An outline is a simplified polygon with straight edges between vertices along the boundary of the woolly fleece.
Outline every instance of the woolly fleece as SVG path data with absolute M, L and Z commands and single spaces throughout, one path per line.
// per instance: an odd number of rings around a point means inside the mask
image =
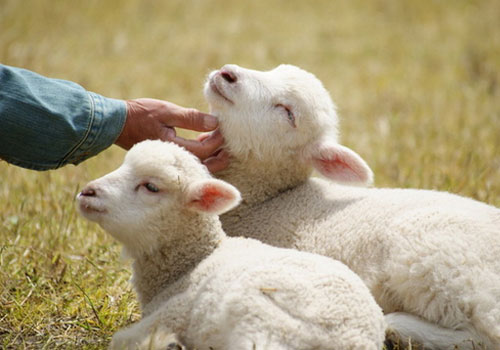
M 321 254 L 342 261 L 362 278 L 385 313 L 401 312 L 387 317 L 390 327 L 403 338 L 411 335 L 430 349 L 451 348 L 458 344 L 460 349 L 477 349 L 480 344 L 491 350 L 500 349 L 500 209 L 479 202 L 447 193 L 423 190 L 383 189 L 346 186 L 352 184 L 370 184 L 372 178 L 370 169 L 358 155 L 338 143 L 338 119 L 331 97 L 316 77 L 300 68 L 284 65 L 267 72 L 254 71 L 234 65 L 228 65 L 210 74 L 205 85 L 205 94 L 212 114 L 218 116 L 228 151 L 233 155 L 229 168 L 216 175 L 239 188 L 242 194 L 242 205 L 221 217 L 224 229 L 229 235 L 251 237 L 271 245 Z M 313 168 L 325 176 L 339 183 L 310 177 Z M 288 123 L 291 114 L 294 124 Z
M 378 350 L 382 348 L 386 326 L 382 312 L 361 279 L 342 263 L 319 255 L 268 246 L 254 239 L 226 237 L 215 214 L 228 210 L 238 202 L 239 194 L 231 185 L 212 178 L 198 160 L 178 146 L 158 141 L 146 141 L 133 147 L 128 153 L 122 166 L 115 171 L 89 184 L 78 197 L 80 210 L 85 217 L 98 223 L 121 242 L 134 261 L 133 283 L 139 297 L 144 316 L 141 321 L 114 335 L 111 349 L 165 349 L 171 342 L 173 347 L 180 341 L 189 348 L 227 350 L 295 349 Z

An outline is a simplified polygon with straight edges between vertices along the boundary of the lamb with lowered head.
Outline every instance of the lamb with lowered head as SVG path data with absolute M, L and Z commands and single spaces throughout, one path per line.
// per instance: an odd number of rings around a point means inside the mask
M 372 172 L 365 162 L 354 152 L 338 143 L 338 120 L 333 102 L 320 81 L 313 75 L 294 66 L 282 65 L 270 71 L 260 72 L 230 64 L 210 74 L 205 85 L 205 94 L 212 114 L 218 116 L 227 149 L 233 156 L 229 167 L 217 176 L 239 188 L 242 194 L 242 205 L 220 218 L 227 235 L 252 237 L 272 245 L 317 253 L 342 261 L 361 277 L 385 312 L 390 328 L 403 339 L 410 337 L 431 349 L 500 349 L 500 209 L 479 202 L 443 192 L 401 189 L 385 189 L 345 186 L 371 184 Z M 313 168 L 332 181 L 310 177 Z

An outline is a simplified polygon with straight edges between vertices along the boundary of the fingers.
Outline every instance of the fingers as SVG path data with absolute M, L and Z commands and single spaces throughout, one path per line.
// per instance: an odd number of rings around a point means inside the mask
M 215 154 L 217 155 L 210 157 L 203 161 L 203 163 L 208 169 L 211 173 L 215 173 L 224 169 L 228 167 L 229 163 L 229 154 L 224 150 L 222 150 Z
M 190 151 L 201 159 L 203 164 L 206 166 L 211 173 L 215 173 L 228 167 L 229 163 L 229 154 L 224 150 L 218 150 L 223 143 L 223 139 L 219 129 L 211 133 L 205 133 L 201 134 L 194 140 L 190 140 L 177 136 L 174 130 L 169 128 L 165 138 L 170 141 L 174 142 Z
M 132 100 L 127 100 L 127 117 L 121 133 L 114 143 L 128 150 L 135 144 L 144 140 L 151 139 L 160 139 L 166 141 L 172 141 L 184 147 L 203 160 L 213 156 L 223 143 L 223 139 L 221 133 L 217 131 L 209 134 L 200 136 L 197 140 L 190 140 L 177 136 L 174 128 L 177 127 L 199 131 L 211 131 L 217 128 L 218 122 L 215 117 L 192 108 L 185 108 L 170 102 L 147 98 Z
M 170 114 L 167 120 L 163 120 L 165 124 L 171 127 L 178 127 L 191 130 L 198 131 L 209 131 L 213 130 L 218 126 L 218 122 L 217 118 L 211 115 L 204 113 L 192 108 L 185 108 L 178 106 L 178 110 L 174 113 Z
M 202 160 L 207 159 L 215 153 L 219 147 L 221 147 L 224 141 L 222 135 L 218 129 L 207 137 L 203 138 L 201 141 L 195 140 L 186 139 L 176 135 L 175 132 L 168 132 L 166 135 L 166 139 L 179 145 L 185 148 L 192 153 Z
M 212 133 L 210 132 L 207 132 L 199 134 L 196 138 L 197 141 L 201 142 L 207 138 L 211 136 Z

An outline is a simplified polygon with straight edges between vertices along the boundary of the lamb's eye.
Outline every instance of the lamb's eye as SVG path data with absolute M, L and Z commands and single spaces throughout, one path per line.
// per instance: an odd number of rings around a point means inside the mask
M 155 185 L 151 183 L 145 183 L 144 186 L 147 190 L 154 193 L 159 192 L 159 188 Z
M 295 117 L 293 113 L 290 108 L 282 104 L 277 104 L 276 107 L 281 108 L 287 113 L 287 118 L 292 127 L 296 127 L 295 121 Z

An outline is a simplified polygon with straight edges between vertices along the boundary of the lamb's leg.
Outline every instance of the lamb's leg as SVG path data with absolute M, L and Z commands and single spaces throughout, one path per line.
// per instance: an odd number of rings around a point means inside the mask
M 388 325 L 387 337 L 391 340 L 399 342 L 402 345 L 406 346 L 411 338 L 412 343 L 416 343 L 418 347 L 413 346 L 413 348 L 431 350 L 476 350 L 481 349 L 480 345 L 473 341 L 474 335 L 466 330 L 456 330 L 444 328 L 415 316 L 410 314 L 399 312 L 386 314 L 385 318 Z
M 470 349 L 500 349 L 500 283 L 497 277 L 500 265 L 494 256 L 484 253 L 471 243 L 470 234 L 461 227 L 451 226 L 447 229 L 439 230 L 422 238 L 417 235 L 406 235 L 408 245 L 399 249 L 387 266 L 388 278 L 384 283 L 385 295 L 392 298 L 396 308 L 384 307 L 388 312 L 401 310 L 420 317 L 439 328 L 426 327 L 437 343 L 444 337 L 438 329 L 451 331 L 448 337 L 458 337 L 454 342 L 460 342 L 463 349 L 468 349 L 460 340 L 461 333 L 455 333 L 454 329 L 471 334 L 462 333 L 465 341 L 469 338 L 473 339 L 475 346 L 469 345 Z M 421 210 L 414 215 L 417 221 L 408 223 L 418 228 L 420 218 L 425 214 L 431 215 L 432 211 Z M 482 239 L 486 243 L 489 239 L 494 243 L 494 237 L 481 231 L 476 240 Z M 424 332 L 417 329 L 413 337 L 426 339 Z M 457 220 L 455 216 L 450 215 L 450 219 L 442 222 Z M 411 218 L 405 215 L 406 225 Z M 384 304 L 384 298 L 380 298 L 379 304 Z M 416 323 L 421 328 L 423 323 Z M 491 249 L 496 249 L 493 243 Z M 403 228 L 397 227 L 403 232 Z
M 161 323 L 160 323 L 158 318 L 154 317 L 154 315 L 150 315 L 139 322 L 127 328 L 121 330 L 114 334 L 109 349 L 112 350 L 187 350 L 181 342 L 173 331 Z

